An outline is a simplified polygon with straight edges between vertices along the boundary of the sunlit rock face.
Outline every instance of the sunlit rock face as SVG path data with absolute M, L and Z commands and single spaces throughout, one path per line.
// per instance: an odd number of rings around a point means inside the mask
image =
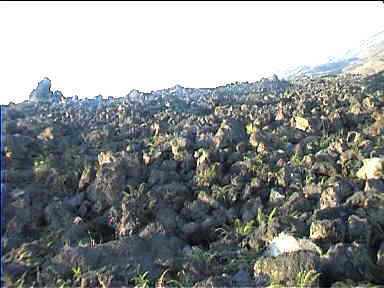
M 37 86 L 31 93 L 29 97 L 29 100 L 35 102 L 59 102 L 60 98 L 64 96 L 63 95 L 59 90 L 52 92 L 51 89 L 51 81 L 49 78 L 45 77 L 44 79 L 39 82 Z
M 51 86 L 51 81 L 50 79 L 45 77 L 44 79 L 40 81 L 35 89 L 31 92 L 30 97 L 29 97 L 31 101 L 38 102 L 44 101 L 42 102 L 48 101 L 52 97 Z

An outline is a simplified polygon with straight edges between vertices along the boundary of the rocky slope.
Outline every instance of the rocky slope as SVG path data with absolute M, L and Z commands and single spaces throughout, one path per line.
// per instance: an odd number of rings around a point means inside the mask
M 50 92 L 50 79 L 44 79 L 32 93 L 30 101 L 7 106 L 5 159 L 7 189 L 3 236 L 5 271 L 4 281 L 7 286 L 60 287 L 261 287 L 269 286 L 334 287 L 353 285 L 384 285 L 384 185 L 383 172 L 384 150 L 384 99 L 383 74 L 367 78 L 352 76 L 325 77 L 288 82 L 277 79 L 263 79 L 255 83 L 237 83 L 211 89 L 190 89 L 179 86 L 150 93 L 133 91 L 125 97 L 114 99 L 86 99 L 64 98 L 60 92 Z

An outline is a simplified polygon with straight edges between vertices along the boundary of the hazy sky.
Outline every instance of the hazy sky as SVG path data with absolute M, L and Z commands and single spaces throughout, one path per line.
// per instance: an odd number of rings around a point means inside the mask
M 61 90 L 65 96 L 93 97 L 99 94 L 106 96 L 124 96 L 132 89 L 148 91 L 166 88 L 179 84 L 188 87 L 213 87 L 235 81 L 256 81 L 262 76 L 270 76 L 274 71 L 298 64 L 314 64 L 356 45 L 361 40 L 384 29 L 384 4 L 380 1 L 368 2 L 263 2 L 136 2 L 17 2 L 0 2 L 0 98 L 2 105 L 11 101 L 20 102 L 26 99 L 39 80 L 46 76 L 52 80 L 52 88 Z

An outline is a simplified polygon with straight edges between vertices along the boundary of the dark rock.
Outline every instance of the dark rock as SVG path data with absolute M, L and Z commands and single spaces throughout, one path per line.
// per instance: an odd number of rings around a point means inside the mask
M 368 243 L 368 240 L 371 235 L 372 231 L 371 227 L 366 218 L 360 218 L 359 216 L 355 215 L 351 215 L 348 219 L 347 224 L 348 222 L 348 239 L 350 242 L 367 243 Z
M 62 201 L 54 201 L 54 202 L 50 204 L 45 208 L 44 212 L 46 223 L 54 230 L 61 228 L 61 229 L 67 227 L 72 224 L 75 217 L 74 216 L 69 207 L 65 205 Z
M 321 209 L 328 208 L 337 207 L 341 205 L 345 199 L 353 193 L 352 189 L 351 188 L 347 183 L 341 182 L 336 182 L 322 192 L 320 200 L 320 207 Z
M 180 180 L 180 177 L 178 173 L 174 171 L 167 171 L 156 169 L 152 169 L 150 172 L 150 174 L 148 180 L 148 184 L 152 186 L 157 185 L 162 185 L 170 183 L 173 181 L 177 181 Z
M 180 220 L 180 215 L 176 213 L 173 209 L 171 209 L 168 207 L 159 207 L 157 210 L 156 215 L 156 219 L 164 228 L 167 233 L 174 233 L 177 231 L 178 227 L 182 225 L 183 223 L 181 219 Z
M 258 196 L 258 198 L 254 198 L 247 201 L 243 206 L 240 213 L 241 213 L 241 217 L 243 222 L 248 222 L 255 218 L 258 212 L 258 209 L 263 207 L 262 204 L 261 200 Z
M 184 202 L 192 197 L 192 193 L 184 184 L 176 182 L 171 182 L 171 183 L 163 185 L 156 186 L 151 189 L 149 193 L 152 198 L 170 204 L 174 209 L 179 210 L 184 206 Z
M 380 179 L 368 179 L 366 182 L 366 184 L 364 190 L 366 192 L 376 193 L 380 193 L 384 192 L 384 181 Z
M 315 174 L 316 175 L 320 175 L 332 177 L 337 175 L 337 169 L 333 163 L 324 161 L 320 161 L 322 162 L 316 162 L 313 166 L 311 170 L 311 172 Z
M 127 273 L 126 269 L 128 264 L 134 267 L 140 265 L 141 269 L 148 272 L 151 279 L 159 278 L 163 265 L 170 267 L 176 264 L 174 261 L 180 253 L 184 244 L 180 239 L 173 237 L 169 237 L 161 235 L 156 235 L 149 239 L 141 239 L 137 237 L 132 237 L 121 240 L 113 241 L 92 247 L 63 248 L 58 254 L 47 263 L 43 267 L 44 272 L 48 274 L 55 272 L 62 276 L 68 275 L 73 267 L 80 265 L 82 271 L 100 269 L 104 267 L 110 267 L 115 266 L 117 276 L 121 273 Z M 50 270 L 47 270 L 50 265 Z
M 9 277 L 12 279 L 20 279 L 21 276 L 29 271 L 29 267 L 27 265 L 19 263 L 8 263 L 6 266 L 5 277 Z
M 240 121 L 235 119 L 232 119 L 228 120 L 224 120 L 221 124 L 219 129 L 216 134 L 214 138 L 214 142 L 217 148 L 224 148 L 230 145 L 235 145 L 240 142 L 242 141 L 246 141 L 247 137 L 244 124 Z
M 90 186 L 87 192 L 87 197 L 94 202 L 100 202 L 102 206 L 102 209 L 115 202 L 120 200 L 123 195 L 122 192 L 124 191 L 126 182 L 125 165 L 121 161 L 117 162 L 113 162 L 105 164 L 101 167 L 97 173 L 95 183 L 94 181 L 94 186 Z
M 347 226 L 339 219 L 335 220 L 324 220 L 316 221 L 312 222 L 310 229 L 310 238 L 313 240 L 329 243 L 333 243 L 342 242 L 345 240 Z
M 186 241 L 192 245 L 197 245 L 206 242 L 208 242 L 207 235 L 204 234 L 203 231 L 201 224 L 193 222 L 192 222 L 185 224 L 182 229 L 183 237 Z
M 84 201 L 85 193 L 80 193 L 78 194 L 77 194 L 64 200 L 64 203 L 69 206 L 74 210 L 77 208 L 79 208 L 83 202 Z
M 204 219 L 206 219 L 210 209 L 208 203 L 198 200 L 196 200 L 192 202 L 186 202 L 184 203 L 184 207 L 181 211 L 181 214 L 187 219 L 191 219 L 189 220 L 200 222 L 204 221 Z
M 261 250 L 265 245 L 266 243 L 264 235 L 266 230 L 265 227 L 261 226 L 263 227 L 259 227 L 252 232 L 251 233 L 250 235 L 246 236 L 246 237 L 243 241 L 243 246 L 246 246 L 250 248 L 250 249 L 254 249 L 257 251 Z
M 62 239 L 68 243 L 70 244 L 68 245 L 74 246 L 78 245 L 80 240 L 83 240 L 89 243 L 90 242 L 89 229 L 88 225 L 84 223 L 81 223 L 77 224 L 73 224 L 68 227 L 65 231 L 63 236 Z
M 284 204 L 283 206 L 287 208 L 290 211 L 306 212 L 314 210 L 313 209 L 313 203 L 301 195 L 297 192 L 296 192 L 292 194 Z
M 231 280 L 225 277 L 219 276 L 217 277 L 210 277 L 204 280 L 198 282 L 192 287 L 195 288 L 213 288 L 228 287 L 232 286 Z
M 322 273 L 324 273 L 324 284 L 328 284 L 337 281 L 341 281 L 346 279 L 350 279 L 356 282 L 361 281 L 367 281 L 379 284 L 384 284 L 384 274 L 376 267 L 371 258 L 368 248 L 363 244 L 354 243 L 350 244 L 339 243 L 330 247 L 326 255 L 322 259 Z
M 233 274 L 232 280 L 233 284 L 238 287 L 251 287 L 253 284 L 250 276 L 247 270 L 241 269 L 234 275 Z
M 78 186 L 80 192 L 81 191 L 82 191 L 88 187 L 90 183 L 94 180 L 96 176 L 96 172 L 93 168 L 92 166 L 86 166 L 83 171 L 80 178 Z

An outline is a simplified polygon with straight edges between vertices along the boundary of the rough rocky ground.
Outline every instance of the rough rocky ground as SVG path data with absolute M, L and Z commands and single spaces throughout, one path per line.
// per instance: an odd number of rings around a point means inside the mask
M 383 172 L 384 150 L 384 100 L 383 73 L 372 77 L 346 76 L 305 79 L 291 83 L 277 79 L 263 79 L 255 83 L 237 83 L 213 89 L 189 89 L 180 87 L 149 93 L 134 91 L 122 98 L 81 100 L 63 97 L 59 91 L 51 93 L 49 79 L 43 80 L 31 95 L 30 101 L 8 105 L 6 127 L 6 209 L 2 233 L 5 267 L 4 281 L 7 287 L 278 287 L 340 287 L 384 285 L 384 179 Z

